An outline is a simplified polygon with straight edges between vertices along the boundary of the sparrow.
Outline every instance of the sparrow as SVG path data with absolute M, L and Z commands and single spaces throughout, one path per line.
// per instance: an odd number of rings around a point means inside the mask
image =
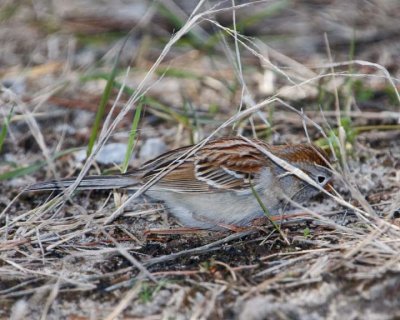
M 165 153 L 145 163 L 139 168 L 126 174 L 106 176 L 85 176 L 76 189 L 81 190 L 114 189 L 125 189 L 135 191 L 153 179 L 154 183 L 145 191 L 145 196 L 164 203 L 169 212 L 185 227 L 210 230 L 219 230 L 227 225 L 242 227 L 250 226 L 252 221 L 266 216 L 265 207 L 270 215 L 281 215 L 290 201 L 301 203 L 320 193 L 322 188 L 328 188 L 332 179 L 332 173 L 328 156 L 321 148 L 311 144 L 270 145 L 260 140 L 237 136 L 220 138 L 196 145 L 179 148 Z M 75 178 L 36 183 L 30 186 L 27 191 L 54 190 L 63 190 L 75 182 Z M 321 188 L 312 185 L 290 170 L 280 162 L 265 153 L 269 153 L 296 169 L 300 169 Z M 260 204 L 261 199 L 264 209 Z

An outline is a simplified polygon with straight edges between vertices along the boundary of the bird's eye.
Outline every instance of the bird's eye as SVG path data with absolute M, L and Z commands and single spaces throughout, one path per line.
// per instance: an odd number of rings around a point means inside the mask
M 319 184 L 323 184 L 325 182 L 326 178 L 325 176 L 319 176 L 318 175 L 317 180 Z

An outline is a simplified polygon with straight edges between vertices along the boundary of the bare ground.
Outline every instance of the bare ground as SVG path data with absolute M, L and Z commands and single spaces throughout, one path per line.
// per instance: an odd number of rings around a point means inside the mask
M 265 117 L 242 120 L 236 130 L 250 136 L 253 132 L 270 143 L 307 142 L 303 118 L 295 111 L 301 109 L 331 137 L 339 136 L 347 158 L 338 160 L 335 188 L 343 202 L 321 196 L 306 205 L 309 215 L 281 221 L 284 237 L 268 225 L 243 233 L 203 233 L 184 235 L 146 236 L 144 230 L 180 227 L 159 204 L 149 203 L 147 199 L 139 199 L 124 210 L 123 214 L 109 224 L 104 223 L 127 196 L 104 192 L 78 193 L 68 199 L 46 194 L 19 193 L 28 185 L 44 179 L 77 175 L 83 166 L 82 153 L 72 148 L 85 149 L 98 105 L 106 83 L 102 75 L 110 73 L 116 53 L 128 31 L 135 25 L 119 58 L 118 81 L 135 90 L 178 27 L 170 12 L 186 21 L 185 11 L 192 12 L 185 2 L 176 4 L 185 10 L 180 13 L 172 1 L 164 2 L 169 12 L 140 1 L 98 5 L 88 1 L 36 1 L 35 5 L 8 1 L 0 7 L 2 15 L 0 66 L 3 88 L 0 98 L 0 110 L 3 120 L 14 109 L 8 133 L 1 151 L 0 240 L 0 318 L 85 319 L 111 318 L 181 319 L 395 319 L 400 317 L 400 210 L 400 158 L 399 101 L 395 91 L 399 86 L 399 33 L 395 26 L 400 14 L 400 7 L 396 1 L 344 1 L 270 2 L 236 8 L 237 21 L 247 21 L 240 33 L 254 38 L 249 44 L 264 60 L 243 43 L 240 48 L 243 78 L 251 95 L 242 94 L 242 86 L 235 70 L 233 37 L 227 37 L 230 49 L 225 47 L 221 38 L 215 37 L 217 44 L 206 49 L 207 40 L 220 28 L 215 22 L 232 27 L 232 9 L 211 14 L 181 42 L 174 46 L 149 80 L 145 112 L 141 119 L 139 137 L 130 165 L 135 166 L 162 151 L 201 140 L 232 116 L 237 115 L 241 100 L 247 108 L 276 94 L 280 98 L 261 109 Z M 107 143 L 126 143 L 134 114 L 131 109 L 113 132 Z M 100 159 L 90 167 L 90 174 L 118 171 L 118 153 L 110 164 Z M 124 91 L 118 101 L 117 85 L 109 102 L 109 108 L 117 101 L 113 118 L 128 103 L 133 91 Z M 307 134 L 316 143 L 327 144 L 320 130 L 307 120 Z M 230 126 L 221 130 L 218 135 L 233 134 Z M 355 61 L 332 67 L 330 62 Z M 337 116 L 341 121 L 342 128 L 337 131 Z M 341 112 L 338 116 L 336 92 Z M 125 78 L 127 65 L 132 68 Z M 261 11 L 262 19 L 255 18 Z

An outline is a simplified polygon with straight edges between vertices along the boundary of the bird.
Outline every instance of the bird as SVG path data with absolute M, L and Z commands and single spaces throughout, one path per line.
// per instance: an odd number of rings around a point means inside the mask
M 221 230 L 226 226 L 247 227 L 255 220 L 266 216 L 265 209 L 272 216 L 279 216 L 291 201 L 301 203 L 310 199 L 331 185 L 333 174 L 329 157 L 324 150 L 310 143 L 298 144 L 271 145 L 261 140 L 239 136 L 229 136 L 215 139 L 169 151 L 145 163 L 137 169 L 121 175 L 85 176 L 78 186 L 77 190 L 124 189 L 134 192 L 150 181 L 155 182 L 145 190 L 144 195 L 154 200 L 163 202 L 168 212 L 185 227 L 206 230 Z M 30 186 L 27 191 L 62 190 L 75 183 L 75 178 L 38 182 Z M 308 183 L 283 164 L 288 163 L 293 170 L 301 169 L 314 183 Z

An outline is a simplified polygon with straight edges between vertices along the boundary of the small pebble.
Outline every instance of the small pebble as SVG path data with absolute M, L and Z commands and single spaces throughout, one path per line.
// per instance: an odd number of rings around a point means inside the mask
M 139 156 L 140 156 L 140 160 L 144 162 L 148 160 L 150 160 L 160 155 L 165 152 L 166 152 L 167 148 L 166 144 L 164 142 L 161 138 L 150 138 L 146 140 L 141 148 Z
M 127 145 L 123 143 L 111 143 L 104 146 L 98 153 L 95 158 L 98 163 L 107 165 L 108 164 L 122 164 L 124 160 L 127 147 Z M 80 150 L 74 154 L 76 161 L 83 162 L 86 158 L 86 150 Z

